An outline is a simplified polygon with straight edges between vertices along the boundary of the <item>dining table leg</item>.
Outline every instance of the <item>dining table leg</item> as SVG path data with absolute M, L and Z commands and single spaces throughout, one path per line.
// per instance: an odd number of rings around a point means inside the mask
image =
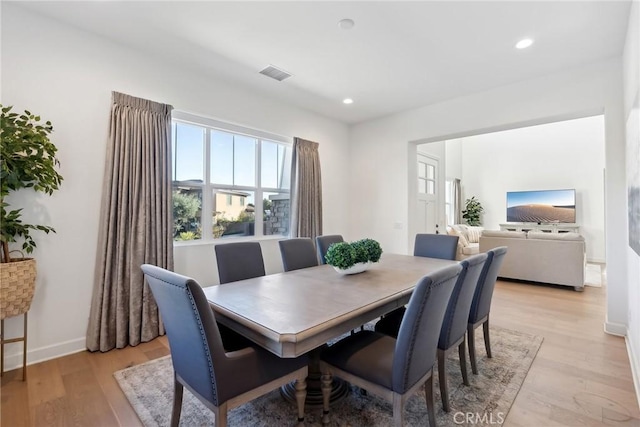
M 307 394 L 305 404 L 306 408 L 321 408 L 323 405 L 323 399 L 321 387 L 320 354 L 325 345 L 308 352 L 309 360 L 307 382 Z M 330 405 L 341 401 L 347 397 L 350 392 L 350 384 L 343 380 L 334 376 L 332 382 L 332 386 L 330 398 Z M 287 401 L 296 402 L 295 391 L 295 381 L 281 387 L 281 394 Z

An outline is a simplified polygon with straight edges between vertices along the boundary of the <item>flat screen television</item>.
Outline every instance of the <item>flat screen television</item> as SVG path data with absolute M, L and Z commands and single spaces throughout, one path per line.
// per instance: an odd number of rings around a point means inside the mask
M 517 191 L 513 192 L 507 192 L 507 222 L 531 222 L 543 224 L 546 223 L 575 223 L 576 218 L 575 195 L 575 189 L 566 189 L 562 190 Z

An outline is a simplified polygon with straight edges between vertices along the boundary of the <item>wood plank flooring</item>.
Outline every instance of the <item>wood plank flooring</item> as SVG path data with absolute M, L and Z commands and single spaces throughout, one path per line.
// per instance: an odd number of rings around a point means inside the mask
M 640 412 L 633 385 L 624 339 L 603 333 L 605 310 L 605 288 L 588 287 L 581 293 L 565 288 L 502 281 L 497 284 L 491 311 L 491 324 L 544 336 L 544 341 L 523 385 L 505 421 L 505 427 L 570 426 L 640 426 Z M 21 382 L 21 370 L 7 372 L 2 379 L 1 394 L 1 425 L 8 427 L 33 426 L 141 426 L 140 422 L 113 377 L 115 371 L 169 354 L 166 336 L 151 342 L 105 353 L 84 352 L 29 366 L 27 383 Z M 482 341 L 478 341 L 478 357 L 485 357 Z

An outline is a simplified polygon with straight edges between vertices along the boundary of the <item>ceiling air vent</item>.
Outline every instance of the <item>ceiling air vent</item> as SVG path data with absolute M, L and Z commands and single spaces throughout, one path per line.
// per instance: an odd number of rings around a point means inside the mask
M 279 81 L 282 81 L 292 76 L 291 75 L 291 74 L 285 71 L 271 65 L 267 66 L 267 67 L 260 71 L 260 73 L 264 75 L 272 78 Z

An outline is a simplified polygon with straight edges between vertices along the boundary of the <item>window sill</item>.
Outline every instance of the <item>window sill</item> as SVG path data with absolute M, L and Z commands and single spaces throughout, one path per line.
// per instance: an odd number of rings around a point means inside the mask
M 232 243 L 239 242 L 267 241 L 288 239 L 290 236 L 278 235 L 272 235 L 268 236 L 256 236 L 234 237 L 219 239 L 204 240 L 202 239 L 186 241 L 174 241 L 173 243 L 174 249 L 175 247 L 198 246 L 203 246 L 207 245 L 214 246 L 220 244 Z

